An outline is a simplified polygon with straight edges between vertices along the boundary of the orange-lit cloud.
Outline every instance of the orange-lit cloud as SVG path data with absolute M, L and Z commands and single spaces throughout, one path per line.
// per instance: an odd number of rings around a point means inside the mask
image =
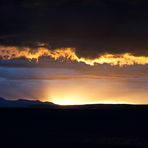
M 74 48 L 63 48 L 52 50 L 42 47 L 38 47 L 37 49 L 23 48 L 3 46 L 0 46 L 0 58 L 5 59 L 12 59 L 25 58 L 29 60 L 30 60 L 34 59 L 38 61 L 39 59 L 40 58 L 45 56 L 55 60 L 68 60 L 85 63 L 86 64 L 92 66 L 96 65 L 97 64 L 102 64 L 117 65 L 121 66 L 128 65 L 147 65 L 148 63 L 148 56 L 136 56 L 130 53 L 118 54 L 111 54 L 107 53 L 99 56 L 97 58 L 89 59 L 91 58 L 80 57 L 77 55 Z

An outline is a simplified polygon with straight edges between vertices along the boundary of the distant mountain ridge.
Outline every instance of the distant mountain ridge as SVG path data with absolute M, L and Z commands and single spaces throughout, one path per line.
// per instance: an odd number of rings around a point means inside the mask
M 0 108 L 31 108 L 41 106 L 39 107 L 44 107 L 44 106 L 49 108 L 50 107 L 55 107 L 56 105 L 50 102 L 42 102 L 38 100 L 27 100 L 23 99 L 13 100 L 3 99 L 5 98 L 0 97 Z

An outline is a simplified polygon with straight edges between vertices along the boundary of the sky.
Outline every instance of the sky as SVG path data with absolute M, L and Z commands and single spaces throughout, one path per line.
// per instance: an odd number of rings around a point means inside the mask
M 43 101 L 50 101 L 59 104 L 76 104 L 99 103 L 125 103 L 148 104 L 148 64 L 148 16 L 148 2 L 144 0 L 60 0 L 56 1 L 36 0 L 2 0 L 0 3 L 0 64 L 0 96 L 5 98 L 12 99 L 24 98 L 27 99 L 37 99 Z M 70 57 L 65 53 L 65 49 L 70 49 Z M 60 57 L 57 59 L 55 58 L 60 52 Z M 45 50 L 48 50 L 48 54 L 45 54 Z M 37 51 L 43 51 L 42 54 Z M 128 53 L 128 56 L 124 55 Z M 33 57 L 38 56 L 38 58 Z

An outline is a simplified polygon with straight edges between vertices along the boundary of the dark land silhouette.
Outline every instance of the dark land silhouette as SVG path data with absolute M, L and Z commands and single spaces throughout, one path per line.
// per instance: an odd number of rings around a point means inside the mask
M 116 147 L 135 148 L 148 147 L 148 105 L 109 105 L 98 104 L 94 105 L 61 106 L 53 104 L 54 103 L 35 101 L 21 100 L 11 101 L 0 98 L 0 143 L 7 145 L 7 144 L 25 146 L 31 145 L 38 146 L 42 146 L 61 145 L 59 146 L 67 145 L 70 147 L 80 146 L 81 145 L 93 147 Z

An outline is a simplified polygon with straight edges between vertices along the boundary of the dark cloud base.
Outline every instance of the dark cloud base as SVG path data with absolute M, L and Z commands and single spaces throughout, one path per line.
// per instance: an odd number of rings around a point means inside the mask
M 53 49 L 60 47 L 73 47 L 77 49 L 77 53 L 83 56 L 94 57 L 99 54 L 106 52 L 113 53 L 120 53 L 129 52 L 134 53 L 138 55 L 148 55 L 148 19 L 148 2 L 145 0 L 136 0 L 132 1 L 124 0 L 85 0 L 71 0 L 73 1 L 65 0 L 54 1 L 38 0 L 31 0 L 26 1 L 22 0 L 16 1 L 18 0 L 7 0 L 3 1 L 0 1 L 0 44 L 3 45 L 26 46 L 32 47 L 36 47 L 38 42 L 42 42 L 44 43 Z

